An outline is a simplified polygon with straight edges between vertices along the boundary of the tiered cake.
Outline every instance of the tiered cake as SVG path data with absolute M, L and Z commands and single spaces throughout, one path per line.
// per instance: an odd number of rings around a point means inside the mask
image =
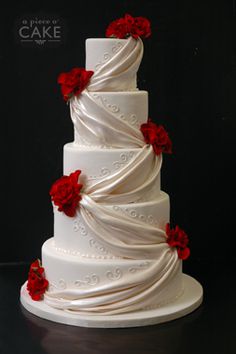
M 156 154 L 151 144 L 147 144 L 140 127 L 148 121 L 148 92 L 137 89 L 136 76 L 143 54 L 143 44 L 141 39 L 130 36 L 128 39 L 111 38 L 97 39 L 86 39 L 86 71 L 94 71 L 87 86 L 81 93 L 70 98 L 70 109 L 75 133 L 74 142 L 64 145 L 64 175 L 68 176 L 79 170 L 77 174 L 78 182 L 84 186 L 80 191 L 80 199 L 73 216 L 65 214 L 54 204 L 54 237 L 46 241 L 42 248 L 42 263 L 48 283 L 47 290 L 40 302 L 35 302 L 29 296 L 24 285 L 22 289 L 21 301 L 28 310 L 42 317 L 56 321 L 77 325 L 103 327 L 137 326 L 161 322 L 179 317 L 193 310 L 200 304 L 202 297 L 202 287 L 192 278 L 182 274 L 182 260 L 175 247 L 171 247 L 167 241 L 166 226 L 169 222 L 169 195 L 161 191 L 160 180 L 162 153 Z

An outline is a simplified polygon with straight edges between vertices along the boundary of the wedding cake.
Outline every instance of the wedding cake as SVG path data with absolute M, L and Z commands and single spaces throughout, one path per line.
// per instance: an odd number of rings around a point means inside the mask
M 137 326 L 162 322 L 182 316 L 192 311 L 199 306 L 202 300 L 202 288 L 196 280 L 182 273 L 182 263 L 190 254 L 187 234 L 178 226 L 170 227 L 170 204 L 168 194 L 161 190 L 160 177 L 163 153 L 172 153 L 171 140 L 164 127 L 151 121 L 148 114 L 148 92 L 137 88 L 136 76 L 143 56 L 143 43 L 141 38 L 147 38 L 151 32 L 149 21 L 145 18 L 126 16 L 111 23 L 107 30 L 107 38 L 94 38 L 86 40 L 86 68 L 73 68 L 70 72 L 60 74 L 58 79 L 64 99 L 69 103 L 71 117 L 74 127 L 74 141 L 64 145 L 63 176 L 53 183 L 50 192 L 54 213 L 54 236 L 46 241 L 42 248 L 42 266 L 39 259 L 31 264 L 28 280 L 21 290 L 21 301 L 25 308 L 38 316 L 51 320 L 75 325 L 99 327 L 114 327 Z

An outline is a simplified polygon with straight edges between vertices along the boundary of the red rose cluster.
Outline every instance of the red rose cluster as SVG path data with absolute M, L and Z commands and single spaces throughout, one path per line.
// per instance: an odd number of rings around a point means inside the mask
M 178 225 L 173 229 L 170 228 L 170 224 L 166 224 L 167 243 L 168 243 L 170 247 L 174 247 L 177 248 L 178 256 L 180 259 L 185 260 L 189 257 L 190 253 L 190 249 L 187 246 L 189 242 L 188 236 L 187 235 L 184 230 L 181 229 Z
M 155 124 L 149 119 L 148 122 L 141 125 L 141 131 L 143 134 L 145 142 L 152 145 L 155 153 L 158 155 L 163 152 L 166 153 L 172 153 L 172 143 L 166 131 L 163 126 Z
M 27 289 L 29 293 L 29 294 L 34 301 L 38 301 L 42 299 L 44 294 L 48 287 L 48 280 L 45 278 L 44 269 L 41 265 L 40 261 L 36 260 L 31 264 L 28 276 Z
M 150 22 L 147 18 L 143 17 L 133 17 L 129 14 L 125 14 L 125 16 L 114 21 L 110 23 L 110 24 L 106 30 L 106 37 L 113 37 L 117 38 L 124 39 L 130 36 L 131 36 L 136 39 L 139 37 L 142 38 L 146 38 L 150 36 L 151 34 L 151 27 Z
M 58 77 L 58 82 L 61 86 L 61 90 L 64 100 L 67 101 L 74 95 L 79 95 L 86 87 L 87 86 L 90 79 L 94 72 L 92 71 L 87 71 L 83 68 L 74 68 L 69 72 L 65 73 L 61 73 Z
M 59 207 L 58 210 L 65 213 L 68 216 L 72 217 L 76 214 L 76 209 L 80 200 L 81 200 L 80 191 L 83 185 L 78 183 L 78 179 L 81 172 L 80 170 L 76 170 L 76 171 L 72 173 L 68 176 L 63 176 L 56 181 L 52 186 L 50 190 L 50 194 L 55 205 Z

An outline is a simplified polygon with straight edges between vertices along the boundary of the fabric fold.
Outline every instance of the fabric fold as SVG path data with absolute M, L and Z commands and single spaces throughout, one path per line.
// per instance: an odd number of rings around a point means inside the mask
M 153 152 L 153 146 L 145 145 L 136 156 L 132 159 L 122 168 L 114 174 L 111 175 L 100 181 L 92 183 L 91 185 L 85 188 L 84 193 L 90 196 L 94 201 L 106 203 L 121 203 L 125 204 L 134 202 L 144 197 L 147 193 L 155 188 L 159 176 L 162 163 L 162 155 L 157 156 Z
M 83 196 L 81 203 L 80 214 L 87 228 L 91 229 L 96 238 L 97 241 L 107 247 L 114 255 L 132 259 L 153 258 L 158 258 L 167 246 L 166 241 L 166 235 L 164 231 L 156 227 L 147 224 L 139 220 L 134 220 L 127 215 L 121 215 L 113 209 L 109 209 L 100 204 L 97 203 L 87 196 Z
M 56 291 L 54 294 L 45 293 L 45 300 L 47 304 L 53 307 L 82 314 L 84 313 L 93 315 L 100 314 L 107 315 L 116 314 L 134 311 L 154 304 L 157 306 L 161 303 L 161 296 L 158 300 L 158 294 L 161 294 L 178 272 L 180 267 L 176 253 L 169 254 L 169 256 L 164 264 L 159 264 L 160 261 L 154 263 L 153 267 L 145 271 L 137 277 L 133 276 L 132 280 L 125 278 L 122 283 L 120 280 L 117 284 L 112 283 L 112 286 L 108 284 L 102 287 L 94 289 L 84 290 L 73 289 Z M 165 301 L 173 301 L 173 297 L 171 294 L 166 297 Z M 163 253 L 163 257 L 165 257 L 165 253 Z M 156 276 L 157 273 L 159 277 Z
M 127 40 L 125 45 L 113 56 L 100 67 L 94 74 L 90 81 L 88 88 L 89 91 L 117 91 L 117 86 L 122 90 L 127 90 L 127 82 L 129 82 L 137 72 L 141 62 L 143 55 L 143 44 L 141 38 L 135 39 L 131 37 Z
M 75 131 L 75 142 L 79 145 L 96 146 L 118 148 L 136 148 L 143 147 L 145 144 L 141 131 L 134 126 L 129 125 L 126 121 L 117 118 L 115 114 L 105 106 L 101 102 L 99 99 L 94 97 L 88 90 L 84 90 L 79 97 L 73 97 L 70 102 L 70 108 L 71 116 Z

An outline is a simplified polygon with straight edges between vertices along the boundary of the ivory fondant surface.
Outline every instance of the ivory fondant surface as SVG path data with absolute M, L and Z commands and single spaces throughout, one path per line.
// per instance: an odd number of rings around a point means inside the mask
M 52 307 L 74 311 L 78 313 L 86 313 L 97 314 L 102 313 L 107 315 L 145 309 L 149 307 L 156 307 L 168 302 L 172 301 L 182 294 L 183 289 L 182 284 L 181 262 L 179 262 L 176 252 L 170 249 L 166 243 L 162 244 L 161 256 L 157 259 L 151 259 L 129 260 L 121 259 L 103 260 L 85 259 L 68 254 L 62 254 L 56 251 L 51 238 L 43 244 L 42 257 L 46 272 L 46 276 L 49 281 L 50 285 L 49 291 L 45 294 L 45 302 Z
M 79 97 L 75 97 L 71 102 L 71 115 L 75 130 L 75 143 L 81 146 L 88 146 L 102 148 L 122 148 L 129 147 L 134 148 L 143 146 L 143 139 L 140 130 L 140 126 L 148 120 L 148 95 L 146 91 L 126 92 L 92 92 L 84 91 Z
M 143 54 L 143 44 L 141 39 L 136 40 L 131 37 L 128 39 L 111 39 L 113 38 L 106 39 L 102 38 L 90 39 L 86 39 L 86 70 L 94 70 L 94 74 L 90 81 L 88 88 L 89 91 L 131 91 L 137 89 L 136 76 Z
M 154 200 L 159 197 L 160 191 L 160 172 L 162 161 L 162 157 L 153 154 L 152 147 L 146 145 L 141 149 L 106 149 L 80 148 L 72 143 L 64 145 L 64 174 L 68 175 L 79 168 L 82 172 L 80 177 L 80 181 L 84 186 L 83 192 L 88 194 L 95 199 L 102 202 L 127 203 L 138 201 L 150 200 Z
M 27 282 L 21 287 L 21 303 L 26 309 L 35 315 L 45 319 L 69 325 L 98 328 L 113 328 L 136 327 L 158 324 L 174 320 L 184 316 L 190 313 L 199 307 L 203 299 L 203 290 L 201 285 L 193 278 L 185 274 L 182 274 L 183 293 L 173 301 L 162 303 L 158 307 L 154 308 L 151 306 L 146 310 L 135 311 L 112 315 L 107 316 L 102 314 L 94 316 L 85 313 L 79 314 L 75 311 L 64 311 L 47 305 L 45 301 L 37 302 L 31 299 L 27 291 Z
M 56 207 L 54 207 L 54 245 L 58 252 L 77 255 L 81 257 L 101 259 L 104 258 L 114 258 L 121 257 L 120 253 L 114 253 L 114 246 L 109 244 L 109 240 L 103 240 L 103 238 L 95 233 L 90 228 L 79 209 L 75 217 L 69 218 L 64 214 L 58 211 Z M 169 198 L 167 194 L 161 191 L 159 198 L 155 201 L 140 203 L 108 205 L 103 205 L 104 209 L 109 209 L 116 212 L 120 219 L 124 216 L 129 218 L 131 228 L 137 220 L 142 222 L 145 229 L 148 225 L 163 229 L 169 221 Z M 145 240 L 145 235 L 143 235 L 143 240 Z

